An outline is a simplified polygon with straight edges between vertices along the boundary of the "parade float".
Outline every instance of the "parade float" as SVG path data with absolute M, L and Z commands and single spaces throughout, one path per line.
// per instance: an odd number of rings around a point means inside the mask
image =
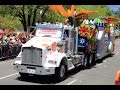
M 71 4 L 71 10 L 66 11 L 62 5 L 50 5 L 50 8 L 54 11 L 61 14 L 63 16 L 67 18 L 67 22 L 64 23 L 66 24 L 56 23 L 51 23 L 47 22 L 39 23 L 36 26 L 36 32 L 35 36 L 28 41 L 22 46 L 21 51 L 17 57 L 15 63 L 14 62 L 14 67 L 19 73 L 23 78 L 28 76 L 31 75 L 51 75 L 55 76 L 56 79 L 60 81 L 65 79 L 66 77 L 67 71 L 69 71 L 79 66 L 84 66 L 82 67 L 87 68 L 92 65 L 96 63 L 96 60 L 99 60 L 107 55 L 112 53 L 113 48 L 113 33 L 114 27 L 110 25 L 110 34 L 108 38 L 107 36 L 107 40 L 104 32 L 105 28 L 105 23 L 98 18 L 94 19 L 96 21 L 91 21 L 89 22 L 86 18 L 92 14 L 97 13 L 94 11 L 82 10 L 78 12 L 75 11 L 75 6 Z M 106 49 L 108 49 L 107 53 Z
M 95 14 L 98 12 L 96 11 L 83 10 L 83 9 L 79 11 L 76 11 L 76 14 L 74 10 L 75 10 L 75 6 L 73 5 L 71 5 L 71 9 L 67 11 L 66 11 L 62 5 L 50 5 L 50 8 L 54 11 L 59 13 L 64 17 L 68 18 L 67 24 L 73 25 L 78 27 L 79 37 L 83 38 L 83 37 L 87 39 L 88 49 L 89 52 L 92 47 L 92 49 L 95 48 L 96 45 L 94 44 L 96 43 L 95 40 L 96 35 L 97 31 L 97 28 L 94 28 L 90 27 L 89 21 L 87 22 L 86 20 L 84 24 L 83 22 L 84 20 L 90 16 L 90 15 Z M 75 14 L 75 18 L 73 17 Z M 94 22 L 93 25 L 94 27 Z

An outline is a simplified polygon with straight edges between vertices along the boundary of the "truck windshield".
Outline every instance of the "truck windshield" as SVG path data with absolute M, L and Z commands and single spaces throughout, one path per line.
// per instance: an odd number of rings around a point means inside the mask
M 38 28 L 36 31 L 36 36 L 43 37 L 51 37 L 58 38 L 62 37 L 62 29 L 58 29 L 46 28 Z

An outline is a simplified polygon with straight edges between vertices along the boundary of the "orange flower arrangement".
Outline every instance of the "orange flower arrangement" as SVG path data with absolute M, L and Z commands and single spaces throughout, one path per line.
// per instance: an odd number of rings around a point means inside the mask
M 97 29 L 93 29 L 89 27 L 85 26 L 80 26 L 79 29 L 79 34 L 82 36 L 87 37 L 88 40 L 90 40 L 92 36 L 95 36 L 97 32 Z
M 84 26 L 80 26 L 79 30 L 79 34 L 82 36 L 85 36 L 87 34 L 88 30 L 88 28 Z
M 69 9 L 66 11 L 62 5 L 49 5 L 50 9 L 56 12 L 58 12 L 63 16 L 65 17 L 69 17 L 74 15 L 74 7 L 76 6 L 72 5 L 71 4 L 71 9 Z
M 78 31 L 81 36 L 87 37 L 88 40 L 90 40 L 92 36 L 95 36 L 98 30 L 97 29 L 93 29 L 88 26 L 84 25 L 82 26 L 80 26 Z
M 50 9 L 61 14 L 63 16 L 68 18 L 69 17 L 74 16 L 74 12 L 75 6 L 73 5 L 71 5 L 71 8 L 66 11 L 64 7 L 61 5 L 49 5 Z M 84 19 L 90 15 L 96 13 L 96 11 L 95 11 L 81 10 L 80 11 L 76 13 L 76 17 L 78 17 Z

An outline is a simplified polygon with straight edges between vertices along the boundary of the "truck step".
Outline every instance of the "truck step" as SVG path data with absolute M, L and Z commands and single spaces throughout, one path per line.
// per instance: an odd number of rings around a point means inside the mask
M 71 70 L 75 68 L 75 66 L 72 66 L 67 69 L 70 70 Z
M 76 66 L 77 67 L 81 65 L 81 63 L 80 63 L 74 66 Z

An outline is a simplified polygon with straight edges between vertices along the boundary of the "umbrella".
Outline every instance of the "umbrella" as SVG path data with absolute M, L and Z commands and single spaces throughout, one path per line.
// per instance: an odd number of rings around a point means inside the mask
M 1 28 L 0 30 L 0 34 L 4 34 L 4 32 Z

